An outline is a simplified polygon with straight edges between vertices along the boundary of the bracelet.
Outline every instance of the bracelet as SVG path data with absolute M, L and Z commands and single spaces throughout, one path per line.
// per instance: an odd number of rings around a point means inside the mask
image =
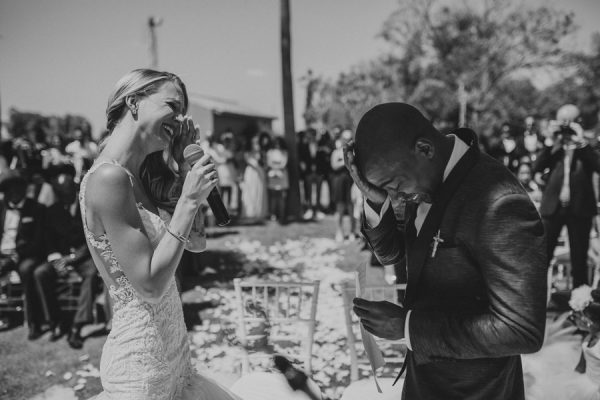
M 190 239 L 182 235 L 172 231 L 169 226 L 166 226 L 166 231 L 179 241 L 185 245 L 190 244 Z

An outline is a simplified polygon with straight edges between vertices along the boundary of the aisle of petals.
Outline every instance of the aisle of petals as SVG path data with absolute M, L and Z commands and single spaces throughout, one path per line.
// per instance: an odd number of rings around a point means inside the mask
M 343 307 L 339 283 L 353 278 L 353 273 L 340 270 L 335 266 L 343 259 L 341 246 L 333 240 L 324 238 L 304 238 L 299 240 L 289 240 L 266 247 L 258 241 L 236 240 L 225 243 L 229 250 L 243 254 L 246 264 L 244 270 L 255 271 L 255 266 L 270 266 L 265 274 L 248 276 L 247 279 L 262 279 L 284 281 L 321 280 L 317 315 L 317 324 L 313 354 L 313 378 L 320 387 L 327 398 L 338 399 L 349 382 L 349 356 L 347 346 Z M 197 368 L 215 373 L 238 373 L 240 369 L 240 349 L 235 345 L 234 298 L 233 288 L 208 290 L 206 296 L 210 299 L 220 301 L 220 305 L 216 308 L 204 313 L 203 325 L 190 335 L 195 356 L 194 361 Z M 267 360 L 262 366 L 268 369 L 270 366 Z

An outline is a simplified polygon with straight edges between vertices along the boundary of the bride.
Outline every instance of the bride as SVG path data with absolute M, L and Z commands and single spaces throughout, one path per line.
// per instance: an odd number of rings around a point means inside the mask
M 173 74 L 138 68 L 120 79 L 109 99 L 107 111 L 107 124 L 110 134 L 100 155 L 81 183 L 80 201 L 86 237 L 94 262 L 109 290 L 114 310 L 112 329 L 104 345 L 100 368 L 103 391 L 96 399 L 158 399 L 203 399 L 226 400 L 238 398 L 209 378 L 197 374 L 191 365 L 190 352 L 180 299 L 175 283 L 174 274 L 184 250 L 202 251 L 206 244 L 202 226 L 191 229 L 200 206 L 218 182 L 214 165 L 206 154 L 192 167 L 179 160 L 179 169 L 173 165 L 172 182 L 180 184 L 169 213 L 156 206 L 160 203 L 144 176 L 152 168 L 146 168 L 149 160 L 162 161 L 162 153 L 171 151 L 176 159 L 185 145 L 194 141 L 196 130 L 190 117 L 184 117 L 188 104 L 186 89 L 181 80 Z M 176 166 L 172 157 L 167 161 Z M 161 181 L 159 176 L 150 180 Z

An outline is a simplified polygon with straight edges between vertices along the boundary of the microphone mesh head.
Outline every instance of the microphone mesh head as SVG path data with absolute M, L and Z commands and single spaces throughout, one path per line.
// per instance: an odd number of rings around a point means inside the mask
M 191 164 L 192 164 L 198 161 L 204 154 L 202 147 L 197 144 L 190 144 L 185 147 L 183 152 L 183 156 L 186 161 Z

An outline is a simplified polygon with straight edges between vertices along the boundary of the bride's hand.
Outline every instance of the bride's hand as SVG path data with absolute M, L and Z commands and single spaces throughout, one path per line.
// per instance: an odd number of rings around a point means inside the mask
M 177 164 L 179 168 L 179 172 L 183 175 L 191 168 L 189 166 L 185 161 L 183 157 L 183 152 L 186 146 L 190 144 L 197 143 L 200 137 L 200 128 L 198 124 L 195 124 L 191 116 L 185 115 L 177 118 L 180 123 L 180 127 L 179 132 L 176 133 L 172 139 L 169 148 L 169 154 Z
M 190 200 L 197 202 L 198 206 L 207 199 L 208 196 L 212 189 L 217 186 L 218 180 L 217 173 L 213 162 L 209 155 L 204 154 L 190 169 L 186 176 L 183 184 L 181 196 Z

